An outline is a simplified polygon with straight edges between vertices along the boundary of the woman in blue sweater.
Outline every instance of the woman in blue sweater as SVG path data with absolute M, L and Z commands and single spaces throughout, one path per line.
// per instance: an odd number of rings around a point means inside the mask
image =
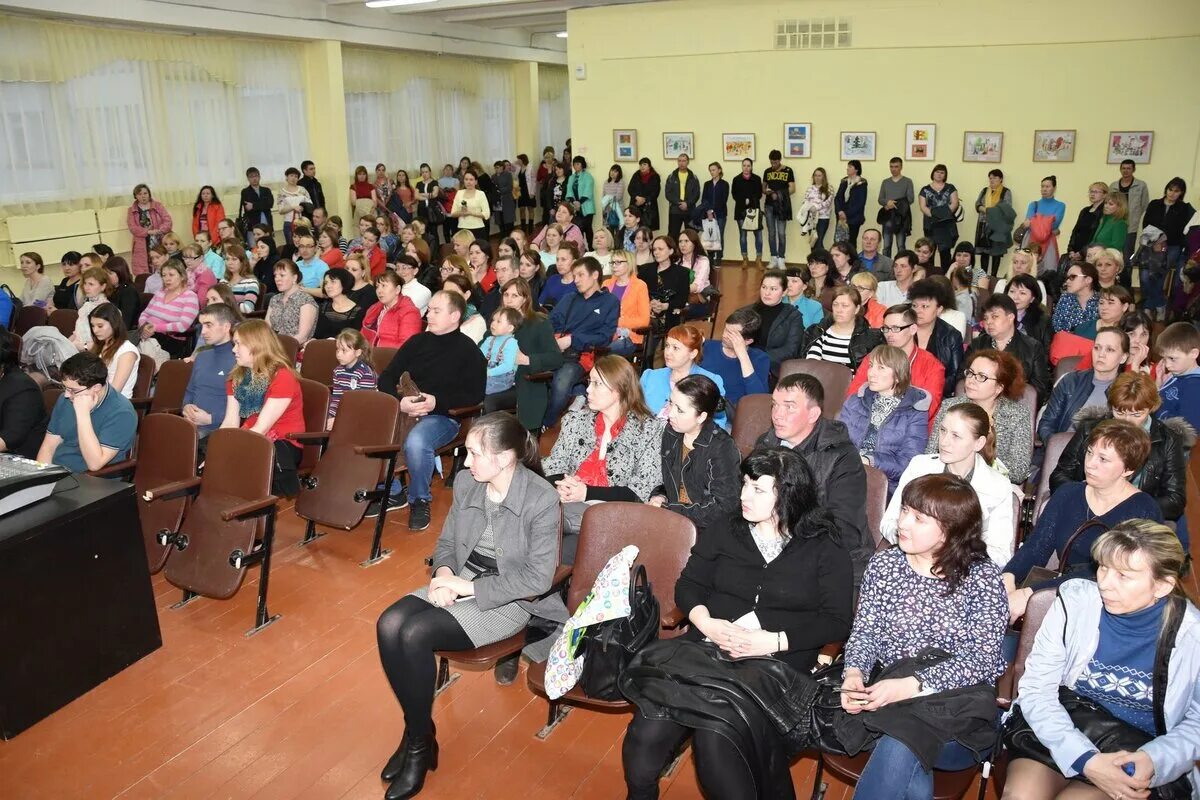
M 1033 588 L 1017 588 L 1027 577 L 1032 568 L 1046 566 L 1052 554 L 1057 554 L 1063 574 L 1092 575 L 1091 546 L 1104 531 L 1126 520 L 1142 518 L 1162 522 L 1161 512 L 1156 501 L 1131 483 L 1130 478 L 1141 469 L 1149 455 L 1151 446 L 1150 437 L 1144 429 L 1132 423 L 1119 420 L 1107 420 L 1095 426 L 1088 438 L 1084 464 L 1085 482 L 1064 484 L 1053 494 L 1038 518 L 1034 530 L 1023 542 L 1004 569 L 1003 577 L 1009 596 L 1010 617 L 1015 620 L 1023 615 Z M 1094 522 L 1075 539 L 1071 542 L 1072 536 L 1084 526 Z M 1070 541 L 1070 552 L 1062 552 Z
M 667 333 L 663 349 L 664 367 L 656 369 L 649 369 L 642 373 L 640 381 L 646 404 L 657 417 L 666 420 L 668 415 L 671 391 L 675 384 L 689 375 L 703 375 L 713 381 L 723 398 L 725 393 L 723 379 L 719 375 L 697 366 L 703 356 L 704 336 L 695 325 L 686 324 L 674 327 Z M 728 431 L 729 423 L 722 408 L 713 418 L 717 425 Z
M 1040 186 L 1041 197 L 1028 205 L 1026 216 L 1021 226 L 1029 229 L 1029 243 L 1038 245 L 1042 254 L 1042 259 L 1037 272 L 1047 269 L 1058 269 L 1059 252 L 1057 239 L 1066 211 L 1066 205 L 1055 198 L 1057 180 L 1055 175 L 1049 175 L 1042 180 Z

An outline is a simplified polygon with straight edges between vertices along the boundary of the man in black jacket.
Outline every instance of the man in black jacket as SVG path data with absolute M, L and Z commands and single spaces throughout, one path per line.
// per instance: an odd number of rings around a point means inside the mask
M 700 200 L 701 194 L 700 182 L 694 172 L 689 169 L 690 157 L 686 154 L 679 154 L 677 161 L 678 170 L 667 174 L 664 186 L 664 195 L 668 205 L 668 232 L 673 239 L 677 240 L 682 229 Z
M 269 229 L 273 228 L 272 213 L 274 206 L 274 198 L 270 188 L 260 185 L 260 171 L 255 167 L 249 167 L 246 172 L 248 186 L 241 191 L 239 217 L 243 234 L 249 244 L 251 229 L 256 225 L 266 225 Z
M 315 176 L 315 163 L 310 160 L 306 160 L 301 163 L 302 176 L 299 181 L 299 185 L 306 189 L 312 202 L 312 208 L 305 215 L 314 225 L 314 232 L 318 234 L 320 229 L 313 218 L 313 211 L 317 208 L 326 209 L 326 204 L 322 186 L 320 182 Z
M 945 383 L 943 397 L 951 397 L 955 392 L 955 386 L 963 356 L 963 338 L 961 333 L 939 316 L 946 307 L 953 307 L 953 299 L 949 285 L 944 279 L 927 278 L 916 282 L 910 287 L 908 295 L 911 306 L 917 317 L 917 343 L 936 357 L 945 367 Z
M 984 350 L 997 350 L 1010 353 L 1022 363 L 1026 382 L 1036 390 L 1040 406 L 1049 396 L 1051 383 L 1048 358 L 1040 342 L 1016 329 L 1017 309 L 1012 299 L 1005 294 L 993 294 L 981 307 L 980 318 L 985 332 L 978 335 L 968 348 L 964 364 L 973 352 Z
M 820 503 L 829 511 L 837 524 L 844 546 L 850 551 L 854 570 L 854 584 L 856 592 L 864 569 L 875 548 L 867 523 L 865 501 L 867 494 L 865 469 L 857 449 L 850 440 L 843 422 L 823 418 L 824 389 L 818 377 L 803 373 L 794 373 L 781 379 L 772 394 L 772 429 L 760 436 L 755 445 L 759 447 L 781 446 L 791 449 L 804 457 L 813 473 Z

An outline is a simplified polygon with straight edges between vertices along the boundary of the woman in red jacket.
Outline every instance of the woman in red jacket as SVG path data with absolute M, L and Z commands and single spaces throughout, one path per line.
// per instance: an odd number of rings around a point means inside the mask
M 386 347 L 399 348 L 412 336 L 422 331 L 423 323 L 420 313 L 412 301 L 401 293 L 402 281 L 394 271 L 388 270 L 376 280 L 376 293 L 379 300 L 367 312 L 361 332 L 371 347 Z
M 218 234 L 218 225 L 225 217 L 225 211 L 213 187 L 209 185 L 205 185 L 200 189 L 193 207 L 192 226 L 193 239 L 201 230 L 209 233 L 212 241 L 217 242 L 221 240 Z

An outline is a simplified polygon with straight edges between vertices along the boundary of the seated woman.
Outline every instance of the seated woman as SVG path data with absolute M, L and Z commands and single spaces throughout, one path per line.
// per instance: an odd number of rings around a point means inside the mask
M 108 300 L 117 307 L 128 331 L 137 328 L 137 321 L 141 308 L 141 300 L 139 292 L 134 284 L 129 265 L 123 257 L 114 255 L 106 259 L 104 268 L 108 274 L 110 292 Z
M 305 431 L 301 385 L 278 337 L 263 320 L 251 319 L 242 323 L 233 331 L 233 351 L 236 364 L 227 383 L 227 403 L 225 416 L 220 427 L 250 429 L 265 436 L 274 443 L 275 461 L 271 491 L 278 496 L 295 496 L 299 491 L 297 469 L 302 453 L 301 446 L 287 438 L 289 434 Z
M 1051 362 L 1056 364 L 1060 357 L 1058 353 L 1058 341 L 1069 342 L 1070 337 L 1057 334 L 1073 334 L 1080 337 L 1094 339 L 1096 334 L 1099 311 L 1099 276 L 1094 266 L 1085 262 L 1078 262 L 1070 265 L 1064 275 L 1063 292 L 1055 306 L 1051 324 L 1056 335 L 1050 351 Z
M 712 380 L 717 387 L 720 397 L 724 395 L 723 378 L 699 366 L 702 359 L 704 338 L 698 327 L 690 324 L 676 326 L 667 332 L 663 348 L 664 367 L 646 370 L 641 374 L 640 383 L 647 407 L 661 419 L 666 419 L 671 409 L 671 396 L 674 385 L 688 375 L 702 375 Z M 728 429 L 728 424 L 723 409 L 716 414 L 714 421 L 723 428 Z
M 359 254 L 350 254 L 345 261 L 345 267 L 354 279 L 354 286 L 348 294 L 359 306 L 369 311 L 378 301 L 375 285 L 369 278 L 369 263 Z
M 44 273 L 44 264 L 41 254 L 30 251 L 21 254 L 19 258 L 19 267 L 25 281 L 20 294 L 20 298 L 24 306 L 32 306 L 42 308 L 49 308 L 54 292 L 54 284 Z
M 76 251 L 69 251 L 61 257 L 60 264 L 63 275 L 62 279 L 53 290 L 51 301 L 47 307 L 48 313 L 58 309 L 77 309 L 83 301 L 80 283 L 82 270 L 81 265 L 81 255 Z M 165 261 L 165 251 L 162 259 Z
M 769 269 L 764 273 L 760 283 L 758 301 L 749 306 L 757 313 L 761 321 L 759 333 L 751 345 L 766 353 L 770 360 L 771 372 L 777 375 L 783 361 L 797 357 L 805 330 L 803 317 L 797 307 L 784 301 L 788 280 L 786 274 L 780 270 Z
M 13 335 L 4 328 L 0 328 L 0 452 L 11 453 L 30 459 L 36 459 L 45 434 L 49 416 L 38 383 L 20 367 L 20 347 Z
M 995 435 L 996 450 L 995 460 L 989 465 L 1009 478 L 1013 484 L 1022 484 L 1030 475 L 1033 450 L 1033 428 L 1029 406 L 1021 401 L 1026 386 L 1022 364 L 1010 353 L 993 350 L 980 350 L 970 353 L 963 366 L 964 394 L 944 399 L 934 423 L 926 453 L 934 454 L 938 451 L 942 421 L 947 413 L 958 404 L 970 402 L 980 406 L 990 417 Z
M 805 329 L 819 323 L 825 318 L 825 310 L 819 301 L 814 299 L 810 287 L 812 277 L 806 265 L 789 266 L 784 272 L 786 276 L 786 288 L 784 302 L 795 307 L 800 311 Z
M 837 418 L 845 424 L 849 439 L 858 450 L 863 463 L 880 469 L 888 477 L 889 495 L 895 491 L 900 477 L 912 459 L 923 452 L 928 440 L 929 393 L 911 384 L 910 364 L 903 350 L 887 345 L 880 345 L 870 352 L 866 383 L 845 400 Z
M 532 292 L 535 305 L 539 305 L 539 298 L 546 279 L 546 272 L 539 253 L 531 248 L 526 248 L 521 252 L 518 267 L 519 277 L 527 282 Z
M 472 272 L 473 284 L 479 286 L 483 293 L 489 292 L 496 282 L 496 275 L 491 260 L 490 243 L 476 239 L 468 247 L 468 253 L 467 262 Z
M 472 297 L 471 288 L 466 278 L 461 275 L 450 275 L 443 279 L 443 290 L 455 292 L 462 296 L 467 305 L 467 311 L 460 324 L 459 329 L 477 344 L 481 342 L 487 333 L 488 323 L 478 311 L 476 306 L 471 301 Z
M 377 638 L 383 669 L 404 713 L 405 729 L 397 749 L 382 770 L 381 779 L 390 782 L 385 798 L 409 798 L 421 791 L 427 771 L 436 765 L 438 748 L 432 714 L 436 673 L 435 651 L 471 649 L 502 640 L 524 629 L 532 615 L 561 622 L 567 617 L 560 595 L 554 592 L 535 602 L 527 599 L 547 593 L 558 563 L 560 499 L 553 488 L 542 480 L 536 440 L 508 413 L 494 413 L 475 420 L 466 438 L 467 468 L 456 476 L 451 506 L 433 552 L 430 584 L 406 596 L 385 610 L 377 622 Z
M 554 252 L 552 264 L 555 268 L 555 273 L 547 276 L 539 297 L 539 303 L 544 307 L 551 307 L 558 303 L 567 293 L 575 291 L 572 270 L 574 263 L 579 260 L 579 249 L 571 242 L 561 242 Z
M 822 646 L 845 638 L 852 614 L 852 571 L 850 554 L 828 512 L 821 507 L 813 474 L 802 456 L 784 448 L 757 449 L 741 464 L 740 511 L 709 527 L 698 540 L 676 585 L 676 602 L 691 624 L 684 638 L 712 649 L 714 659 L 777 658 L 800 673 L 810 671 Z M 755 736 L 756 754 L 741 753 L 728 739 L 706 728 L 691 729 L 673 720 L 669 706 L 665 718 L 634 713 L 621 749 L 629 800 L 657 799 L 659 775 L 680 744 L 691 734 L 697 772 L 704 795 L 711 798 L 792 797 L 790 776 L 778 776 L 786 785 L 762 787 L 755 793 L 755 771 L 746 762 L 770 759 L 760 748 L 784 750 L 782 738 Z M 753 659 L 739 664 L 739 669 L 753 669 Z
M 1084 480 L 1085 444 L 1096 425 L 1106 420 L 1121 419 L 1147 430 L 1151 441 L 1150 453 L 1144 465 L 1131 479 L 1132 483 L 1158 502 L 1163 519 L 1173 521 L 1183 515 L 1186 493 L 1185 481 L 1187 454 L 1195 442 L 1195 432 L 1185 420 L 1177 417 L 1161 420 L 1152 415 L 1163 404 L 1158 389 L 1151 377 L 1144 373 L 1125 372 L 1116 378 L 1107 391 L 1108 407 L 1084 407 L 1075 416 L 1075 433 L 1063 452 L 1049 479 L 1052 493 L 1065 483 Z
M 1059 558 L 1058 570 L 1065 575 L 1091 576 L 1090 548 L 1104 530 L 1126 520 L 1144 518 L 1162 522 L 1161 512 L 1154 499 L 1131 483 L 1130 478 L 1143 467 L 1150 452 L 1150 437 L 1141 427 L 1121 420 L 1107 420 L 1095 426 L 1088 437 L 1084 459 L 1085 481 L 1062 484 L 1042 509 L 1033 530 L 1024 540 L 1003 570 L 1012 619 L 1016 619 L 1023 615 L 1029 597 L 1037 587 L 1018 588 L 1026 579 L 1031 569 L 1046 565 L 1053 553 Z M 1100 523 L 1091 525 L 1072 541 L 1073 537 L 1085 524 Z M 1068 553 L 1062 552 L 1069 541 L 1072 545 Z
M 1055 384 L 1037 426 L 1037 436 L 1044 444 L 1056 433 L 1074 430 L 1074 415 L 1084 406 L 1105 406 L 1107 401 L 1107 391 L 1121 371 L 1129 356 L 1130 342 L 1128 334 L 1117 328 L 1104 328 L 1096 334 L 1092 350 L 1092 368 L 1067 373 Z
M 1012 558 L 1014 538 L 1013 490 L 1008 478 L 990 466 L 995 459 L 995 440 L 990 418 L 982 408 L 973 403 L 961 403 L 953 407 L 942 419 L 937 454 L 920 454 L 914 457 L 902 474 L 881 521 L 881 535 L 890 542 L 895 543 L 903 492 L 908 483 L 924 475 L 944 473 L 955 475 L 969 482 L 980 503 L 983 516 L 983 537 L 989 558 L 998 566 L 1003 567 Z
M 164 264 L 159 273 L 163 282 L 163 290 L 155 294 L 139 318 L 141 341 L 153 338 L 172 359 L 184 358 L 191 353 L 186 336 L 196 321 L 199 313 L 199 298 L 186 288 L 186 275 L 183 267 L 172 261 Z
M 648 289 L 644 281 L 637 277 L 633 253 L 625 250 L 619 250 L 612 253 L 610 258 L 611 276 L 604 281 L 603 287 L 620 300 L 621 305 L 616 332 L 609 351 L 619 355 L 630 355 L 638 351 L 644 340 L 644 335 L 633 330 L 648 327 L 650 323 L 650 310 Z
M 359 306 L 349 295 L 353 287 L 354 279 L 346 269 L 338 267 L 328 270 L 323 277 L 322 286 L 326 299 L 319 304 L 316 328 L 313 338 L 320 339 L 335 338 L 342 330 L 349 329 L 357 331 L 362 328 L 366 310 Z
M 1098 289 L 1098 314 L 1096 325 L 1098 330 L 1111 327 L 1118 328 L 1127 312 L 1135 308 L 1133 298 L 1128 289 L 1118 284 Z M 1077 369 L 1085 369 L 1091 367 L 1091 352 L 1094 342 L 1095 336 L 1087 337 L 1061 332 L 1055 335 L 1053 342 L 1056 362 L 1068 357 L 1080 357 Z
M 422 331 L 423 325 L 420 313 L 410 299 L 401 293 L 400 278 L 393 270 L 388 270 L 376 280 L 376 293 L 378 300 L 366 313 L 361 331 L 371 347 L 401 347 L 408 339 Z
M 635 368 L 621 356 L 607 355 L 596 360 L 587 383 L 585 407 L 567 413 L 562 419 L 559 435 L 544 465 L 548 480 L 556 486 L 563 505 L 564 521 L 563 563 L 573 563 L 582 516 L 588 502 L 602 500 L 647 502 L 654 488 L 662 484 L 660 448 L 664 423 L 654 415 L 646 405 Z
M 883 343 L 882 333 L 871 327 L 859 313 L 862 301 L 857 289 L 848 285 L 839 285 L 832 292 L 830 319 L 807 328 L 800 351 L 801 356 L 844 365 L 852 372 L 856 371 L 860 363 L 874 348 Z
M 252 268 L 246 255 L 246 251 L 238 245 L 227 249 L 224 256 L 225 268 L 225 279 L 236 300 L 236 309 L 243 314 L 248 314 L 257 308 L 261 288 L 258 280 L 254 277 Z
M 300 270 L 293 261 L 281 260 L 274 266 L 274 282 L 279 291 L 270 297 L 266 318 L 267 324 L 277 335 L 294 337 L 302 346 L 312 338 L 316 328 L 318 313 L 318 307 L 315 300 L 302 287 Z
M 883 319 L 886 313 L 886 307 L 876 300 L 876 292 L 878 288 L 878 280 L 871 272 L 857 272 L 850 278 L 850 283 L 858 292 L 862 301 L 861 310 L 863 317 L 871 328 L 878 329 L 883 325 Z
M 982 535 L 982 514 L 976 494 L 966 481 L 954 475 L 938 474 L 918 477 L 905 487 L 901 499 L 897 546 L 874 555 L 863 577 L 852 633 L 846 644 L 841 703 L 849 715 L 871 714 L 886 706 L 921 696 L 993 683 L 1006 667 L 1000 651 L 1008 617 L 1004 589 L 997 566 L 988 559 Z M 932 799 L 934 774 L 924 768 L 909 744 L 885 734 L 877 741 L 855 789 L 856 798 Z M 920 742 L 935 748 L 934 769 L 961 770 L 978 763 L 976 753 L 988 749 L 996 736 L 990 721 L 945 741 Z M 887 669 L 927 648 L 940 648 L 951 657 L 904 677 L 868 681 L 878 664 Z
M 682 378 L 672 387 L 668 407 L 668 425 L 664 431 L 661 449 L 663 483 L 652 492 L 649 504 L 666 508 L 686 516 L 696 525 L 698 532 L 725 521 L 737 511 L 736 477 L 740 459 L 738 448 L 728 433 L 714 421 L 722 398 L 717 384 L 700 373 Z
M 90 351 L 101 358 L 108 370 L 108 384 L 126 398 L 132 398 L 137 377 L 140 354 L 137 348 L 129 339 L 122 315 L 113 303 L 105 303 L 92 310 L 88 318 L 93 336 Z
M 326 224 L 317 234 L 318 255 L 329 268 L 345 267 L 345 255 L 339 247 L 340 234 L 336 227 Z
M 1180 585 L 1187 570 L 1183 547 L 1168 527 L 1143 520 L 1123 522 L 1101 536 L 1090 550 L 1098 569 L 1096 580 L 1070 580 L 1064 583 L 1041 626 L 1054 635 L 1038 636 L 1026 660 L 1015 707 L 1054 763 L 1050 766 L 1011 746 L 1004 796 L 1049 800 L 1053 798 L 1094 800 L 1147 797 L 1147 789 L 1180 782 L 1178 797 L 1193 796 L 1199 781 L 1200 737 L 1195 734 L 1200 721 L 1200 640 L 1194 635 L 1200 616 Z M 1060 699 L 1065 689 L 1094 702 L 1127 727 L 1137 729 L 1147 741 L 1134 752 L 1102 754 L 1070 718 Z M 1155 655 L 1164 650 L 1166 631 L 1178 627 L 1167 670 L 1158 666 Z
M 401 255 L 394 264 L 394 270 L 401 279 L 402 283 L 401 293 L 412 301 L 423 317 L 426 312 L 432 293 L 420 280 L 420 266 L 417 260 L 407 255 Z
M 1013 277 L 1008 284 L 1005 294 L 1012 299 L 1017 309 L 1017 330 L 1031 337 L 1040 343 L 1047 354 L 1053 337 L 1053 331 L 1048 314 L 1042 304 L 1044 296 L 1040 287 L 1041 282 L 1028 275 L 1019 275 Z
M 110 289 L 107 272 L 103 268 L 95 267 L 84 270 L 81 285 L 83 301 L 79 307 L 73 334 L 68 338 L 78 351 L 88 350 L 92 342 L 92 335 L 89 319 L 91 311 L 103 304 L 110 303 L 107 294 Z
M 486 413 L 515 408 L 518 419 L 527 430 L 540 431 L 548 402 L 548 381 L 530 381 L 530 376 L 544 372 L 551 372 L 562 366 L 563 356 L 554 336 L 553 328 L 546 315 L 535 310 L 532 288 L 524 279 L 516 278 L 507 282 L 501 289 L 501 301 L 504 307 L 518 311 L 524 319 L 514 334 L 518 344 L 516 380 L 514 387 L 508 391 L 487 395 L 484 400 Z

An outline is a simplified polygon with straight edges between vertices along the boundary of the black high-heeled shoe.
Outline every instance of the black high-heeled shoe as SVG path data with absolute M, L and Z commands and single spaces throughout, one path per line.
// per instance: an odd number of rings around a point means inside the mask
M 401 772 L 407 759 L 407 750 L 408 736 L 406 730 L 398 747 L 385 765 L 380 775 L 382 781 L 389 783 L 393 781 Z M 436 725 L 433 725 L 433 733 L 436 738 Z
M 405 744 L 406 754 L 402 770 L 392 782 L 385 794 L 385 800 L 406 800 L 417 795 L 423 787 L 427 772 L 437 768 L 439 748 L 433 733 L 428 735 L 408 737 Z

